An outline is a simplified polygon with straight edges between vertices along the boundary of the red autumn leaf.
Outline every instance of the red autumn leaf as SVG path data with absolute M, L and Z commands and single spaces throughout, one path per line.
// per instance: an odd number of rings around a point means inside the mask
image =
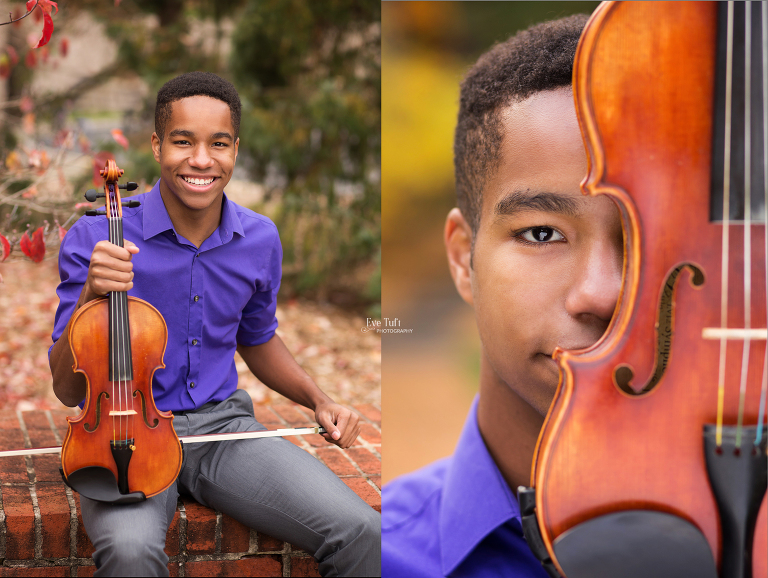
M 11 61 L 11 64 L 15 66 L 18 62 L 19 61 L 19 57 L 17 52 L 13 46 L 9 45 L 7 46 L 6 46 L 5 50 L 9 57 Z
M 18 9 L 14 9 L 12 20 L 14 21 L 13 24 L 14 27 L 20 27 L 22 24 L 21 16 L 22 18 L 23 14 L 21 10 L 17 8 Z
M 68 40 L 65 36 L 61 39 L 60 46 L 60 53 L 62 57 L 66 57 L 68 53 Z
M 32 112 L 34 108 L 34 103 L 29 96 L 25 95 L 26 96 L 22 96 L 20 103 L 20 108 L 21 112 L 26 113 Z
M 0 262 L 5 261 L 9 255 L 11 251 L 11 247 L 9 242 L 7 238 L 0 233 L 0 246 L 2 250 L 0 253 Z
M 90 154 L 91 151 L 90 146 L 90 141 L 85 135 L 81 134 L 78 139 L 78 144 L 79 142 L 80 149 L 83 154 Z
M 43 17 L 44 21 L 42 35 L 35 48 L 39 48 L 45 46 L 50 40 L 53 30 L 53 21 L 50 13 L 44 13 Z
M 35 54 L 33 50 L 29 50 L 26 55 L 25 60 L 25 65 L 29 68 L 33 68 L 36 66 L 37 60 Z
M 43 237 L 44 232 L 43 227 L 39 227 L 33 234 L 31 240 L 28 235 L 28 231 L 25 231 L 20 240 L 20 247 L 23 253 L 29 257 L 33 261 L 37 263 L 41 262 L 43 260 L 45 253 L 45 245 Z
M 100 172 L 105 166 L 108 160 L 110 159 L 114 160 L 114 156 L 109 151 L 100 151 L 93 157 L 93 182 L 96 187 L 103 185 L 103 179 Z
M 124 135 L 121 129 L 112 129 L 111 132 L 113 139 L 125 149 L 127 150 L 129 146 L 129 143 L 127 139 Z
M 58 228 L 58 230 L 60 241 L 63 241 L 65 235 L 66 235 L 67 232 L 68 231 L 59 225 Z
M 38 5 L 45 14 L 51 14 L 52 9 L 55 7 L 56 11 L 54 14 L 58 12 L 58 8 L 57 3 L 50 0 L 39 0 Z

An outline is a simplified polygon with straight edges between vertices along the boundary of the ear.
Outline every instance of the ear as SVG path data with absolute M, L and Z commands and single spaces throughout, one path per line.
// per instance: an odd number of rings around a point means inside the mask
M 236 162 L 239 146 L 239 137 L 238 137 L 235 142 L 234 144 L 235 160 Z
M 462 299 L 470 305 L 473 305 L 471 278 L 471 265 L 472 233 L 471 228 L 458 208 L 454 208 L 448 214 L 444 230 L 444 240 L 451 274 L 458 292 Z
M 153 132 L 151 139 L 151 144 L 153 152 L 154 157 L 156 162 L 160 163 L 160 158 L 161 142 L 156 132 Z

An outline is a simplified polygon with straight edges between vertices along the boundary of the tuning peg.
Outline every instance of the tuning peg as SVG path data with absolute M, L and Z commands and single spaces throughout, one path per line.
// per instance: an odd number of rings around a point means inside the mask
M 95 189 L 91 189 L 87 190 L 84 196 L 89 202 L 93 202 L 98 198 L 105 197 L 105 193 L 99 191 Z
M 85 213 L 86 216 L 95 216 L 106 215 L 106 212 L 102 211 L 92 210 L 87 210 Z
M 128 201 L 124 202 L 122 206 L 128 208 L 132 208 L 140 206 L 140 202 L 135 200 L 130 200 L 132 201 Z
M 137 189 L 138 188 L 138 184 L 134 182 L 128 182 L 128 183 L 120 185 L 118 185 L 118 188 L 123 190 L 132 191 Z

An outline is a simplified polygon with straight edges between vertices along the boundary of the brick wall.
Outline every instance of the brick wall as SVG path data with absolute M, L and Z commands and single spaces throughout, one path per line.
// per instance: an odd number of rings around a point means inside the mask
M 52 455 L 0 458 L 0 576 L 92 576 L 95 569 L 91 557 L 93 548 L 83 528 L 78 495 L 65 486 L 59 472 L 60 456 Z M 165 550 L 170 557 L 170 576 L 317 576 L 317 564 L 311 556 L 296 547 L 245 527 L 230 517 L 205 507 L 188 498 L 179 500 L 176 514 L 168 532 Z M 330 445 L 319 435 L 295 436 L 286 438 L 321 460 L 372 507 L 380 512 L 381 464 L 380 410 L 371 404 L 354 407 L 362 417 L 362 433 L 353 447 L 345 451 Z M 41 411 L 19 412 L 4 410 L 0 412 L 0 450 L 60 445 L 66 431 L 65 411 Z M 314 425 L 311 412 L 295 404 L 256 406 L 256 418 L 270 429 Z

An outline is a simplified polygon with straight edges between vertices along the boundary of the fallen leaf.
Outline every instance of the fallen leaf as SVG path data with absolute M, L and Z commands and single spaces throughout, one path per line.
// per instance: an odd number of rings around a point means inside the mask
M 10 244 L 7 238 L 0 233 L 0 247 L 2 247 L 2 253 L 0 253 L 0 262 L 5 261 L 10 254 L 11 250 Z
M 122 129 L 112 129 L 111 134 L 114 140 L 119 144 L 126 150 L 129 148 L 129 143 L 127 139 L 124 135 Z
M 33 234 L 31 240 L 28 235 L 28 231 L 25 231 L 20 240 L 20 247 L 23 253 L 36 263 L 42 262 L 45 254 L 45 245 L 43 237 L 44 232 L 43 227 L 39 227 Z

